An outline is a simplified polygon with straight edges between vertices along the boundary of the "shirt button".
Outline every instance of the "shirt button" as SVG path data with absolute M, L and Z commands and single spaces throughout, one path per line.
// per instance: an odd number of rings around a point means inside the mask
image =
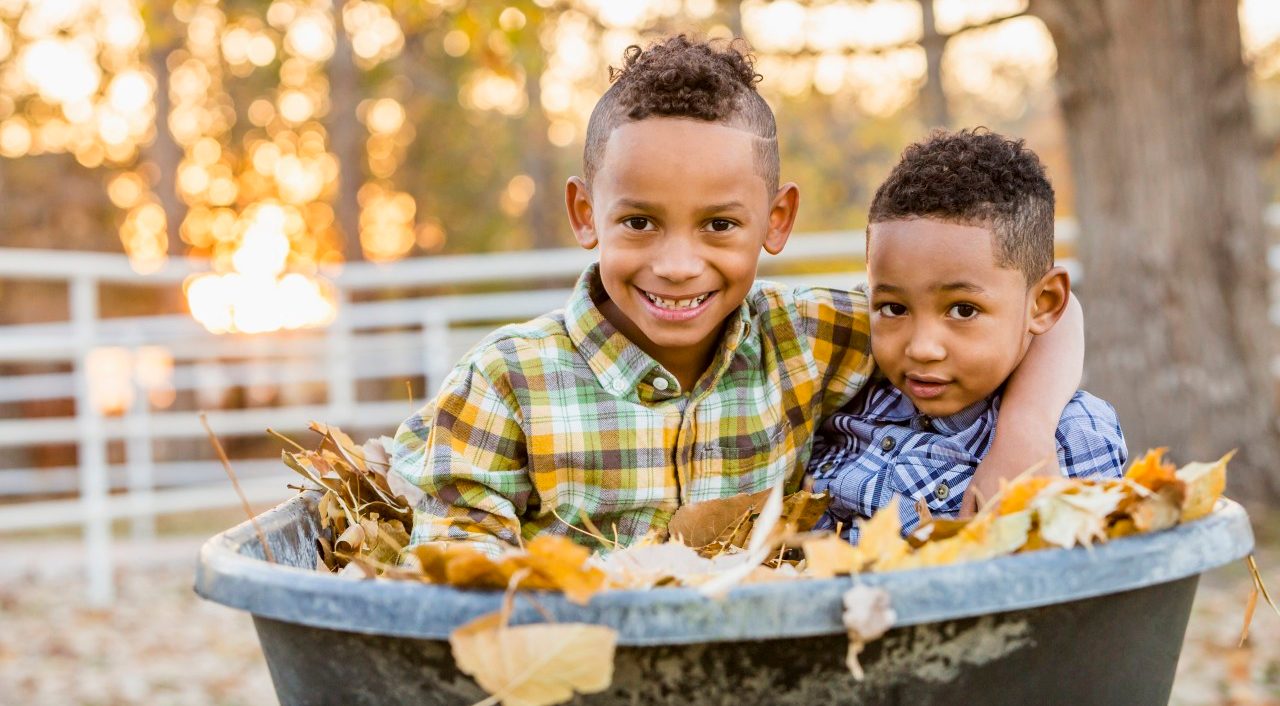
M 624 393 L 626 390 L 626 381 L 621 379 L 617 379 L 612 382 L 612 387 L 615 393 L 620 394 Z
M 939 483 L 934 490 L 934 495 L 939 501 L 946 500 L 949 495 L 950 490 L 946 483 Z
M 657 377 L 652 384 L 655 390 L 664 391 L 668 388 L 669 384 L 666 378 L 662 377 Z
M 933 423 L 931 418 L 926 416 L 927 417 L 922 417 L 920 423 L 923 430 L 927 431 L 931 431 L 933 428 Z
M 896 446 L 896 441 L 891 437 L 885 436 L 881 443 L 882 450 L 886 451 L 890 451 Z
M 818 469 L 820 473 L 825 473 L 830 471 L 834 466 L 833 462 L 828 461 L 821 464 Z

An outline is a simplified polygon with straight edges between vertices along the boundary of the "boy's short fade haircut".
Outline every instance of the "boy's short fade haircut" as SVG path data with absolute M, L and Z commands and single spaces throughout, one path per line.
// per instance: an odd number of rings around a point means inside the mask
M 725 124 L 745 130 L 755 136 L 755 163 L 771 194 L 777 190 L 779 177 L 779 157 L 776 124 L 773 112 L 756 90 L 756 84 L 762 77 L 754 71 L 753 57 L 745 50 L 745 42 L 721 40 L 700 41 L 681 34 L 656 42 L 645 49 L 632 45 L 624 51 L 624 65 L 619 69 L 610 68 L 611 85 L 595 106 L 589 120 L 584 149 L 584 174 L 587 184 L 591 183 L 600 166 L 610 134 L 622 124 L 652 117 L 688 118 Z
M 875 194 L 869 214 L 869 224 L 919 217 L 990 228 L 994 235 L 993 247 L 998 265 L 1022 270 L 1030 286 L 1054 266 L 1054 192 L 1038 156 L 1019 139 L 1015 140 L 980 128 L 955 132 L 936 130 L 925 140 L 905 148 L 901 160 Z

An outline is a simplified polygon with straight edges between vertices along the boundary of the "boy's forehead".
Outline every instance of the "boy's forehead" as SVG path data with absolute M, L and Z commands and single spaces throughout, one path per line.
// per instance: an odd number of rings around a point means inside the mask
M 606 143 L 597 178 L 629 178 L 660 170 L 668 179 L 697 174 L 735 183 L 764 179 L 754 167 L 756 136 L 749 131 L 727 124 L 684 118 L 655 117 L 624 123 L 613 130 Z
M 913 218 L 875 223 L 869 226 L 867 241 L 869 278 L 876 283 L 890 281 L 893 285 L 910 288 L 917 287 L 932 289 L 956 282 L 1005 280 L 1015 276 L 1020 282 L 1024 276 L 1016 267 L 1000 265 L 995 252 L 995 236 L 990 227 L 924 218 Z

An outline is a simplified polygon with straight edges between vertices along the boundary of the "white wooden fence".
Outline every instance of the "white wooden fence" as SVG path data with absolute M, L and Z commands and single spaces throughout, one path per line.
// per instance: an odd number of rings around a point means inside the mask
M 36 401 L 71 401 L 75 416 L 0 419 L 0 532 L 70 525 L 82 526 L 90 601 L 101 606 L 113 600 L 111 522 L 129 517 L 136 538 L 152 537 L 157 515 L 236 505 L 235 497 L 216 460 L 155 460 L 158 443 L 207 438 L 199 420 L 200 408 L 208 409 L 208 421 L 219 437 L 260 437 L 268 427 L 298 436 L 312 419 L 388 435 L 412 410 L 401 384 L 365 385 L 366 396 L 357 394 L 361 381 L 423 379 L 433 389 L 467 348 L 500 323 L 527 319 L 562 306 L 576 277 L 596 254 L 578 249 L 422 258 L 386 265 L 352 263 L 332 278 L 340 300 L 337 319 L 325 329 L 252 335 L 212 335 L 187 315 L 104 318 L 99 311 L 100 286 L 121 284 L 176 289 L 200 267 L 176 259 L 151 276 L 135 275 L 123 256 L 67 252 L 0 249 L 0 280 L 58 281 L 69 289 L 69 317 L 61 322 L 0 327 L 0 364 L 59 364 L 66 372 L 0 376 L 0 404 L 15 407 Z M 120 416 L 104 416 L 92 402 L 91 357 L 106 348 L 135 353 L 160 350 L 173 362 L 167 382 L 184 403 L 162 410 L 148 402 L 146 385 L 131 378 L 134 402 Z M 790 282 L 848 286 L 861 278 L 863 243 L 861 231 L 795 235 L 782 255 L 762 259 L 761 275 Z M 292 475 L 274 458 L 233 460 L 252 502 L 271 502 L 287 498 Z M 64 468 L 15 467 L 4 459 L 44 445 L 75 445 L 76 465 Z M 270 407 L 220 408 L 224 392 L 266 385 L 286 399 Z M 455 291 L 470 288 L 481 292 L 404 297 L 403 291 Z M 109 463 L 108 450 L 111 443 L 124 447 L 123 462 Z M 319 402 L 306 395 L 320 389 Z

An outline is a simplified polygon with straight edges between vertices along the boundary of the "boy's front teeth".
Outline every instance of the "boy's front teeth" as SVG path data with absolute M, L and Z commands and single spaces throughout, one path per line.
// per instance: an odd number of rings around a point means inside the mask
M 646 291 L 646 295 L 652 302 L 660 307 L 668 309 L 684 309 L 696 307 L 702 303 L 709 295 L 709 293 L 690 299 L 675 300 L 658 297 Z

